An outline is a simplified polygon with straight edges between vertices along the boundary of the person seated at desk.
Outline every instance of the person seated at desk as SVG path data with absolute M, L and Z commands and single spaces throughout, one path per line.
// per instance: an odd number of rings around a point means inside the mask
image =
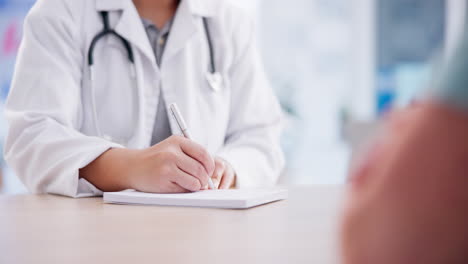
M 430 97 L 414 106 L 392 115 L 387 125 L 387 132 L 356 167 L 351 174 L 351 184 L 342 227 L 342 241 L 344 264 L 464 264 L 468 263 L 468 29 L 462 42 L 448 65 L 434 84 L 434 90 Z
M 274 185 L 284 165 L 284 160 L 279 141 L 282 115 L 280 106 L 266 78 L 256 46 L 252 20 L 244 12 L 223 0 L 38 0 L 25 20 L 24 37 L 20 48 L 12 86 L 6 105 L 6 115 L 10 126 L 5 148 L 6 160 L 32 193 L 50 193 L 76 197 L 101 195 L 103 191 L 117 191 L 126 189 L 162 193 L 197 191 L 206 188 L 210 178 L 215 182 L 214 188 L 251 187 Z M 192 133 L 194 141 L 178 136 L 180 130 L 167 109 L 173 103 L 177 103 Z

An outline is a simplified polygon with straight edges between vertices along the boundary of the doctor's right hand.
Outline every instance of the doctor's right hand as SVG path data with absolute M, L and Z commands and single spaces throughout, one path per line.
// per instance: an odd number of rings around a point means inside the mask
M 155 145 L 144 150 L 116 149 L 118 148 L 111 149 L 104 153 L 94 161 L 80 171 L 80 177 L 84 178 L 103 191 L 118 191 L 126 189 L 134 189 L 139 191 L 157 193 L 175 193 L 197 191 L 203 189 L 208 183 L 208 179 L 212 174 L 214 170 L 214 160 L 208 152 L 200 145 L 192 141 L 180 136 L 173 136 Z

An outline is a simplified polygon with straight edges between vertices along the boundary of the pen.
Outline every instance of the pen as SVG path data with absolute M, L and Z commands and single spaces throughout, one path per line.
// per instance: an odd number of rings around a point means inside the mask
M 180 112 L 176 103 L 172 103 L 170 106 L 170 110 L 175 120 L 183 134 L 185 138 L 192 140 L 192 137 L 187 126 L 185 121 Z M 208 177 L 208 183 L 211 189 L 215 191 L 215 187 L 212 181 L 211 177 Z

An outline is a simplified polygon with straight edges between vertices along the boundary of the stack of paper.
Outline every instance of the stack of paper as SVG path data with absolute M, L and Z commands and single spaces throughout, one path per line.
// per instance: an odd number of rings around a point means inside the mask
M 288 195 L 288 190 L 275 188 L 273 189 L 242 189 L 220 190 L 208 190 L 191 193 L 171 194 L 163 194 L 145 193 L 134 191 L 112 192 L 104 193 L 104 201 L 109 203 L 130 204 L 155 205 L 178 206 L 207 207 L 244 209 L 275 201 L 286 199 Z

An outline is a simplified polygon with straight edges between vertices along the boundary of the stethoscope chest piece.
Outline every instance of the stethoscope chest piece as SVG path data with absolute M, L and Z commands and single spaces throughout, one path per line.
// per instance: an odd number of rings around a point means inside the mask
M 207 80 L 211 88 L 214 92 L 219 92 L 223 87 L 223 79 L 222 75 L 218 72 L 210 73 L 212 72 L 207 72 L 206 77 Z

